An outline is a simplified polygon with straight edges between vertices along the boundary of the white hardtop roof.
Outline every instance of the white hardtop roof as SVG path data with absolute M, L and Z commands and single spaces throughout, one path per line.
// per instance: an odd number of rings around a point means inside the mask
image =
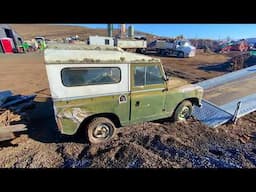
M 83 44 L 85 45 L 77 44 L 50 44 L 47 48 L 44 53 L 45 63 L 48 64 L 62 64 L 97 63 L 150 63 L 154 62 L 155 63 L 159 63 L 160 59 L 155 58 L 147 56 L 140 54 L 132 53 L 124 51 L 121 48 L 108 46 L 89 45 Z

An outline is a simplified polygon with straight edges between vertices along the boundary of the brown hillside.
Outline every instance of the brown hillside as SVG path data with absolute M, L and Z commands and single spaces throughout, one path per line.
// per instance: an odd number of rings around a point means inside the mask
M 21 35 L 25 40 L 30 40 L 36 36 L 43 36 L 49 39 L 60 39 L 66 37 L 72 36 L 79 35 L 80 39 L 84 40 L 88 38 L 88 36 L 92 35 L 107 36 L 107 27 L 106 25 L 106 29 L 95 29 L 76 26 L 65 25 L 47 24 L 11 24 L 15 31 Z M 136 32 L 136 33 L 144 35 L 150 39 L 152 39 L 153 35 L 148 34 L 140 32 Z M 114 30 L 114 35 L 118 33 L 118 30 Z

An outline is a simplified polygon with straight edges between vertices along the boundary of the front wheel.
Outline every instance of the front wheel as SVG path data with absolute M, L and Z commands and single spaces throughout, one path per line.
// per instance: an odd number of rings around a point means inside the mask
M 110 119 L 103 117 L 98 117 L 96 118 L 95 118 L 88 124 L 86 132 L 87 138 L 88 139 L 90 143 L 95 144 L 103 143 L 108 141 L 115 136 L 116 128 L 114 124 Z
M 193 107 L 191 102 L 187 100 L 184 101 L 180 104 L 179 105 L 175 111 L 174 114 L 174 121 L 184 121 L 186 120 L 191 116 Z

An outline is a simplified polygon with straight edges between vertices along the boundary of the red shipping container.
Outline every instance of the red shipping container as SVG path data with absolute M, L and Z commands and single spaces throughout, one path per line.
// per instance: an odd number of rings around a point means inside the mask
M 11 42 L 11 38 L 1 38 L 0 41 L 3 48 L 4 53 L 13 53 L 13 50 Z

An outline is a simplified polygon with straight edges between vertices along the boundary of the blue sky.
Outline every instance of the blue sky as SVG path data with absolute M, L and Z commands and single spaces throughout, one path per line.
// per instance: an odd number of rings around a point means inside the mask
M 226 39 L 228 36 L 232 39 L 236 39 L 256 37 L 256 24 L 133 24 L 135 29 L 135 30 L 145 32 L 151 33 L 159 36 L 174 37 L 183 34 L 187 38 L 193 38 Z M 93 28 L 107 28 L 107 24 L 71 24 L 76 25 Z M 118 24 L 114 24 L 114 28 L 118 28 L 119 26 Z

